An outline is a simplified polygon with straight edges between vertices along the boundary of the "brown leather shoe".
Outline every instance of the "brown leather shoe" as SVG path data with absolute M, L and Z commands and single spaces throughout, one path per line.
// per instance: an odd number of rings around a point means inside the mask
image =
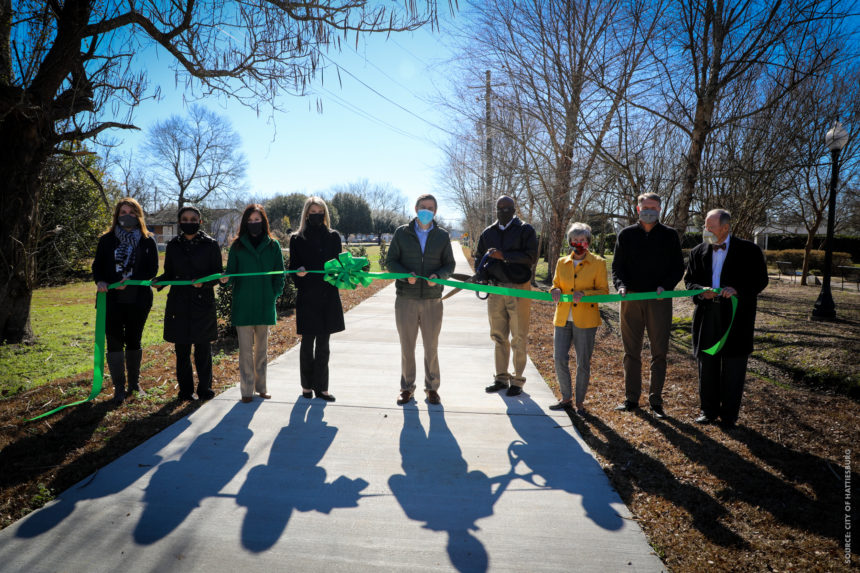
M 263 392 L 258 392 L 258 394 L 261 398 L 266 399 L 270 399 L 271 397 L 271 395 L 267 393 Z
M 242 403 L 249 403 L 253 401 L 253 398 L 250 396 L 245 396 L 247 397 L 242 397 L 241 400 Z
M 432 390 L 428 391 L 428 395 L 427 399 L 429 404 L 437 405 L 441 403 L 440 397 L 437 391 Z
M 404 390 L 400 394 L 397 400 L 397 405 L 404 405 L 411 401 L 413 396 L 412 392 Z

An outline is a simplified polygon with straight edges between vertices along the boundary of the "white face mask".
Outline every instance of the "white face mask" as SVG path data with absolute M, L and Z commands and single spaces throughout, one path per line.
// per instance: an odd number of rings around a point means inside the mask
M 704 243 L 709 244 L 716 244 L 718 241 L 718 237 L 712 232 L 706 229 L 703 229 L 702 236 Z

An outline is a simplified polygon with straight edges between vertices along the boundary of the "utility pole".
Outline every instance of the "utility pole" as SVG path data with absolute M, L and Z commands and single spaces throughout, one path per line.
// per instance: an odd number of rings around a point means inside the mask
M 487 207 L 486 211 L 488 219 L 487 226 L 491 224 L 493 220 L 492 212 L 493 190 L 493 141 L 491 133 L 491 71 L 486 69 L 485 76 L 485 126 L 486 148 L 485 175 L 485 199 Z

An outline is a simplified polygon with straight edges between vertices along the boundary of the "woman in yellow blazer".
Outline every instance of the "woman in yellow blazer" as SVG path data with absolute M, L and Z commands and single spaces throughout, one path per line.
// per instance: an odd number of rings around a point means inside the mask
M 569 255 L 558 259 L 551 292 L 553 299 L 557 304 L 554 319 L 554 358 L 556 374 L 563 400 L 549 407 L 553 410 L 570 409 L 572 405 L 571 376 L 569 365 L 570 346 L 574 347 L 577 362 L 575 387 L 576 411 L 584 414 L 584 401 L 590 378 L 590 363 L 594 345 L 596 331 L 601 322 L 597 303 L 582 303 L 578 301 L 584 296 L 609 294 L 605 260 L 589 252 L 588 248 L 592 238 L 591 228 L 586 224 L 577 222 L 572 224 L 567 232 L 567 239 L 572 251 Z M 575 302 L 560 302 L 560 294 L 572 294 Z

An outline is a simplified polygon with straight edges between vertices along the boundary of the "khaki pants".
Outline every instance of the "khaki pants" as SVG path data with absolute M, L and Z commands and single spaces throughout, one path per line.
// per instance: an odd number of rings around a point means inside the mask
M 395 319 L 401 346 L 401 390 L 414 392 L 416 388 L 416 373 L 415 350 L 419 329 L 421 334 L 424 353 L 425 389 L 437 391 L 440 385 L 440 371 L 438 357 L 438 340 L 441 329 L 443 313 L 443 305 L 440 298 L 428 299 L 410 299 L 398 296 L 395 302 Z
M 268 325 L 256 325 L 252 326 L 237 326 L 239 349 L 240 388 L 242 397 L 251 397 L 255 393 L 266 393 L 267 348 Z
M 642 387 L 641 360 L 644 332 L 647 328 L 651 354 L 649 400 L 651 406 L 663 406 L 662 394 L 666 373 L 667 364 L 666 360 L 672 320 L 672 299 L 659 300 L 625 301 L 620 303 L 620 324 L 624 355 L 623 361 L 626 401 L 638 405 Z
M 488 298 L 487 308 L 490 327 L 490 336 L 495 344 L 495 380 L 521 387 L 525 384 L 525 379 L 522 375 L 527 361 L 527 345 L 529 326 L 531 300 L 517 297 L 491 294 Z M 527 290 L 531 289 L 530 282 L 519 284 L 504 283 L 497 286 Z M 513 350 L 513 362 L 514 372 L 512 376 L 508 371 L 511 350 Z

